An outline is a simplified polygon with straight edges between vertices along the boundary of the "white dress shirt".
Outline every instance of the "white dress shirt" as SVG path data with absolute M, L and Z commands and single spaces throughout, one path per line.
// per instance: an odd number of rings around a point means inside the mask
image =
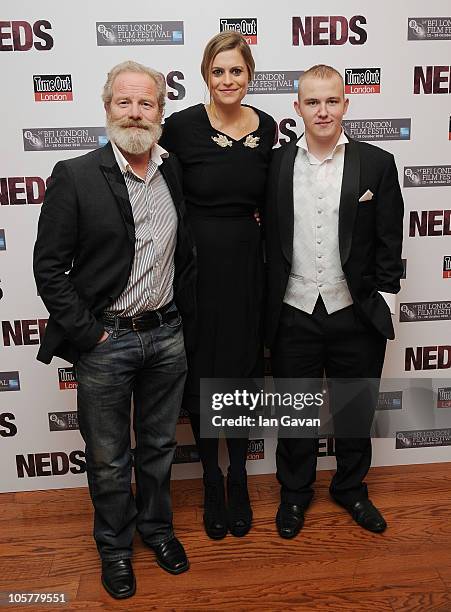
M 158 309 L 168 303 L 173 297 L 174 265 L 174 255 L 177 237 L 177 213 L 169 190 L 165 180 L 159 169 L 163 159 L 168 156 L 168 152 L 156 143 L 152 148 L 145 179 L 137 175 L 116 145 L 112 142 L 113 151 L 127 187 L 135 226 L 135 254 L 128 282 L 120 295 L 106 310 L 126 316 L 133 316 L 146 311 Z

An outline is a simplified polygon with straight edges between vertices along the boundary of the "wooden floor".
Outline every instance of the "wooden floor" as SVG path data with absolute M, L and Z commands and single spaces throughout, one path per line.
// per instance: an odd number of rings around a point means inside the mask
M 202 530 L 201 484 L 199 480 L 173 482 L 176 533 L 187 549 L 192 569 L 178 576 L 171 576 L 157 566 L 151 552 L 136 538 L 134 564 L 138 584 L 135 597 L 121 602 L 111 599 L 101 587 L 97 553 L 91 537 L 91 506 L 87 489 L 73 489 L 0 495 L 0 592 L 65 592 L 70 601 L 64 606 L 7 606 L 5 610 L 117 610 L 135 611 L 166 610 L 188 611 L 203 610 L 259 610 L 354 612 L 417 611 L 451 612 L 451 463 L 372 468 L 368 481 L 373 501 L 383 512 L 390 526 L 383 535 L 371 534 L 358 527 L 345 512 L 330 501 L 327 488 L 331 472 L 319 472 L 315 498 L 307 514 L 304 528 L 295 540 L 283 541 L 275 531 L 274 516 L 278 503 L 278 486 L 273 475 L 250 477 L 250 490 L 254 512 L 254 528 L 244 539 L 236 539 L 229 535 L 219 543 L 208 539 Z

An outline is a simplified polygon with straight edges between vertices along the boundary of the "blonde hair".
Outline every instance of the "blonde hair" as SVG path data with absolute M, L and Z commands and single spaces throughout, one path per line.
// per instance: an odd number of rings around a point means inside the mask
M 337 75 L 343 85 L 344 90 L 344 83 L 342 75 L 334 68 L 328 65 L 322 64 L 318 64 L 311 67 L 307 70 L 303 72 L 299 79 L 298 86 L 298 91 L 300 91 L 302 81 L 306 78 L 310 77 L 324 79 L 328 79 Z
M 114 66 L 108 73 L 106 82 L 103 88 L 102 97 L 104 104 L 109 105 L 112 99 L 112 91 L 114 80 L 121 74 L 127 72 L 140 73 L 148 75 L 155 83 L 157 88 L 157 97 L 160 113 L 163 113 L 166 99 L 166 83 L 164 75 L 157 71 L 134 61 L 125 61 Z
M 255 67 L 255 63 L 250 48 L 245 39 L 240 33 L 232 30 L 226 30 L 216 35 L 209 40 L 205 48 L 201 65 L 201 73 L 204 80 L 208 87 L 210 83 L 210 73 L 211 67 L 216 56 L 221 52 L 238 49 L 242 55 L 248 71 L 248 78 L 249 82 L 253 78 Z

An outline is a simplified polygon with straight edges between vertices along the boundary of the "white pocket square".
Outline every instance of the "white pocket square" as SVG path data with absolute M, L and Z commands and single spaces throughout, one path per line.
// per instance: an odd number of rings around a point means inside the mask
M 359 198 L 359 202 L 366 202 L 372 200 L 374 194 L 369 190 L 368 190 Z

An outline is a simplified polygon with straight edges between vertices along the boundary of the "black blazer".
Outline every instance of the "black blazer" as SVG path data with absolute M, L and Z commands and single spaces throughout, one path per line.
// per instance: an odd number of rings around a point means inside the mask
M 135 252 L 135 231 L 132 211 L 124 178 L 116 162 L 111 144 L 79 157 L 57 163 L 52 173 L 41 210 L 37 239 L 34 250 L 34 273 L 39 293 L 50 314 L 49 320 L 37 359 L 49 364 L 53 356 L 59 356 L 72 363 L 76 362 L 81 352 L 90 350 L 100 338 L 104 329 L 100 318 L 103 310 L 119 296 L 128 281 Z M 175 263 L 174 298 L 184 320 L 185 341 L 189 349 L 194 342 L 196 310 L 195 293 L 195 250 L 193 238 L 186 224 L 185 209 L 181 187 L 180 170 L 176 158 L 168 156 L 159 168 L 168 185 L 178 216 L 178 227 Z
M 339 210 L 339 252 L 343 271 L 358 314 L 387 338 L 394 339 L 394 330 L 389 309 L 384 299 L 377 291 L 395 293 L 399 291 L 403 267 L 401 257 L 403 226 L 403 203 L 395 161 L 391 154 L 375 146 L 349 139 L 345 147 L 345 156 Z M 271 348 L 276 335 L 283 301 L 291 269 L 293 245 L 293 169 L 298 148 L 294 140 L 274 151 L 268 178 L 268 191 L 265 218 L 267 253 L 268 285 L 266 309 L 266 345 Z M 359 199 L 368 189 L 374 194 L 372 200 L 360 204 Z

